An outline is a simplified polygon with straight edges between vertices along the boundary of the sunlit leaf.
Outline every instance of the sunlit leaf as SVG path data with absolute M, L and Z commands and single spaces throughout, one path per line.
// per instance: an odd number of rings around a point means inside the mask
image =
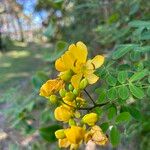
M 129 84 L 129 88 L 132 94 L 137 98 L 142 99 L 144 96 L 144 92 L 142 88 L 141 90 L 141 88 L 136 86 L 132 84 Z
M 111 128 L 110 135 L 110 140 L 111 144 L 115 147 L 120 143 L 120 137 L 121 139 L 120 132 L 115 126 Z
M 116 123 L 121 123 L 130 121 L 131 117 L 130 113 L 128 112 L 123 112 L 119 114 L 116 118 Z

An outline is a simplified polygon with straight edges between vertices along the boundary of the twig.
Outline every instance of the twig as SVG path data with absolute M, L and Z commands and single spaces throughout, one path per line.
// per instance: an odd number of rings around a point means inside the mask
M 95 102 L 87 91 L 84 89 L 85 93 L 86 93 L 93 103 L 95 106 L 96 103 Z

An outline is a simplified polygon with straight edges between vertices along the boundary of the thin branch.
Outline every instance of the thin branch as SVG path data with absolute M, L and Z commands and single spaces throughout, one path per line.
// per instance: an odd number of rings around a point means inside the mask
M 96 103 L 95 102 L 88 92 L 84 89 L 85 92 L 93 103 L 95 106 Z
M 97 107 L 101 107 L 108 104 L 110 102 L 104 102 L 106 103 L 96 104 L 95 102 L 95 105 L 90 107 L 83 107 L 77 109 L 79 110 L 91 110 Z

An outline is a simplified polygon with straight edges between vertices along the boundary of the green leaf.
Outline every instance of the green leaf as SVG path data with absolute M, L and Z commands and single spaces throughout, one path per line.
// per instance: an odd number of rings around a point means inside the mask
M 129 106 L 128 109 L 132 117 L 136 119 L 137 120 L 141 120 L 142 117 L 140 111 L 136 108 L 132 106 Z
M 134 95 L 136 98 L 141 99 L 144 97 L 144 92 L 142 88 L 141 90 L 141 88 L 136 86 L 132 84 L 129 84 L 129 88 L 133 96 Z
M 97 94 L 99 94 L 98 101 L 99 102 L 103 102 L 106 98 L 106 90 L 102 89 L 101 89 L 99 93 Z
M 110 120 L 114 118 L 116 116 L 117 112 L 116 107 L 113 107 L 113 106 L 109 108 L 108 111 L 108 119 Z
M 122 85 L 122 86 L 119 87 L 118 90 L 119 97 L 124 100 L 126 100 L 129 96 L 129 91 L 127 87 L 127 86 Z
M 150 85 L 147 90 L 147 94 L 149 98 L 150 96 Z
M 109 123 L 107 122 L 105 122 L 100 125 L 100 126 L 102 130 L 104 133 L 108 130 L 109 126 Z
M 61 126 L 56 124 L 57 125 L 52 125 L 47 127 L 41 128 L 40 127 L 39 132 L 42 138 L 43 138 L 47 141 L 49 142 L 53 142 L 57 140 L 56 139 L 54 132 L 55 134 L 55 131 L 61 128 Z
M 143 70 L 139 72 L 137 72 L 132 76 L 130 76 L 132 77 L 128 80 L 132 82 L 139 80 L 140 80 L 145 77 L 148 73 L 149 72 L 145 69 L 146 70 Z
M 124 70 L 123 71 L 125 70 L 129 70 L 130 69 L 130 65 L 128 64 L 122 64 L 118 66 L 119 71 L 120 70 Z
M 116 118 L 116 123 L 121 123 L 130 121 L 131 117 L 130 113 L 128 112 L 123 112 L 119 114 Z
M 117 92 L 116 88 L 112 87 L 114 88 L 109 89 L 107 93 L 107 97 L 111 100 L 113 100 L 117 98 Z
M 36 73 L 32 78 L 32 83 L 36 91 L 37 90 L 38 91 L 42 84 L 48 80 L 50 78 L 44 73 L 46 72 L 40 71 L 36 72 Z
M 51 55 L 49 59 L 48 57 L 48 61 L 52 62 L 59 58 L 67 49 L 68 45 L 69 44 L 63 41 L 58 41 L 56 44 L 55 50 Z
M 141 46 L 143 47 L 138 47 L 137 50 L 139 52 L 144 52 L 142 53 L 146 52 L 149 52 L 150 50 L 150 46 Z
M 125 83 L 126 79 L 127 79 L 128 75 L 126 71 L 120 71 L 118 74 L 118 81 L 121 83 Z
M 139 20 L 135 20 L 130 22 L 129 23 L 128 25 L 132 27 L 146 27 L 150 28 L 150 21 L 145 21 Z
M 45 30 L 43 34 L 47 37 L 49 38 L 53 37 L 56 31 L 56 28 L 53 22 L 50 22 L 46 30 Z
M 119 59 L 120 58 L 130 51 L 136 47 L 138 46 L 134 44 L 125 44 L 127 45 L 122 45 L 118 47 L 116 51 L 113 52 L 112 57 L 114 59 Z
M 133 51 L 130 53 L 130 57 L 131 61 L 136 62 L 134 61 L 139 61 L 141 58 L 141 54 L 137 51 Z
M 148 83 L 150 83 L 150 74 L 148 77 Z
M 109 75 L 106 79 L 108 85 L 113 86 L 115 86 L 117 82 L 116 78 L 111 75 Z
M 110 135 L 110 139 L 111 143 L 115 148 L 120 142 L 120 133 L 118 129 L 114 126 L 114 127 L 111 128 Z

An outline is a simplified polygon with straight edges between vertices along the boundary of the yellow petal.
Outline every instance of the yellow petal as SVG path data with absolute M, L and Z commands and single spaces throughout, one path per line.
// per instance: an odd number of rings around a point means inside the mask
M 71 83 L 75 89 L 78 89 L 82 76 L 82 74 L 75 74 L 77 75 L 73 75 L 71 79 Z
M 62 148 L 66 148 L 70 146 L 70 143 L 67 138 L 63 138 L 65 139 L 59 139 L 58 144 L 59 142 L 59 147 Z
M 93 84 L 96 83 L 99 78 L 99 77 L 94 74 L 88 74 L 85 76 L 87 79 L 89 84 Z
M 82 141 L 80 140 L 83 140 L 85 134 L 85 130 L 81 127 L 75 126 L 71 126 L 71 128 L 69 128 L 64 131 L 66 136 L 68 140 L 71 144 L 78 144 Z
M 94 57 L 91 61 L 91 62 L 95 69 L 100 67 L 104 62 L 104 56 L 100 55 L 98 55 Z
M 96 123 L 98 119 L 98 115 L 95 113 L 90 113 L 88 114 L 87 114 L 82 118 L 83 122 L 88 124 L 90 126 L 96 125 L 94 124 Z
M 79 42 L 75 45 L 76 44 L 71 44 L 69 47 L 69 51 L 71 56 L 77 61 L 79 61 L 83 63 L 85 63 L 87 58 L 87 53 L 88 55 L 87 49 L 84 43 L 80 42 Z
M 68 51 L 62 56 L 63 63 L 64 61 L 65 68 L 70 69 L 72 69 L 73 65 L 75 60 L 74 57 L 72 57 Z
M 67 108 L 63 106 L 60 106 L 56 108 L 54 112 L 54 117 L 55 115 L 56 120 L 66 122 L 70 121 L 69 120 L 72 116 L 72 111 L 71 111 Z
M 62 59 L 63 58 L 60 58 L 55 61 L 55 66 L 56 70 L 57 70 L 62 72 L 67 70 L 67 69 Z
M 79 61 L 86 62 L 88 51 L 87 53 L 87 48 L 85 44 L 84 43 L 79 41 L 78 43 L 77 41 L 77 45 L 76 43 L 78 50 L 79 48 L 79 52 L 80 56 L 79 56 L 81 60 Z

